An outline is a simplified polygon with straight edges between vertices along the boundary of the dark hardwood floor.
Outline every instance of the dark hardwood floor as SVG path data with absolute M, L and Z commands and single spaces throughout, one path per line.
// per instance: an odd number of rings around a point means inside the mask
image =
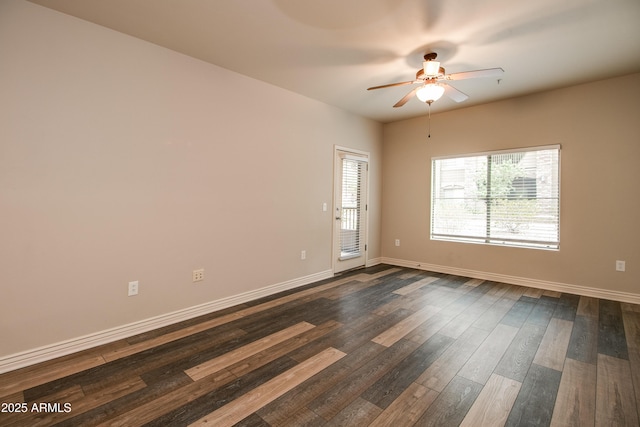
M 228 425 L 251 426 L 548 426 L 638 426 L 640 402 L 640 306 L 461 277 L 380 265 L 272 296 L 45 363 L 0 375 L 1 426 L 137 426 Z

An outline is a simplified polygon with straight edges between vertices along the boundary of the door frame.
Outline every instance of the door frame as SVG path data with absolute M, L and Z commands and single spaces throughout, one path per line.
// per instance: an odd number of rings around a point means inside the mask
M 333 160 L 334 168 L 333 179 L 332 218 L 333 223 L 332 228 L 332 248 L 331 252 L 332 266 L 332 270 L 334 274 L 341 273 L 349 269 L 337 271 L 341 251 L 339 238 L 341 229 L 340 220 L 336 219 L 337 210 L 339 210 L 337 199 L 339 188 L 342 184 L 338 177 L 341 176 L 341 155 L 350 155 L 359 159 L 367 163 L 365 185 L 364 191 L 365 195 L 364 201 L 365 207 L 363 218 L 365 222 L 361 226 L 361 231 L 363 235 L 362 242 L 364 249 L 364 263 L 361 265 L 366 267 L 368 260 L 368 244 L 369 212 L 368 208 L 369 202 L 369 172 L 370 154 L 369 152 L 342 146 L 334 145 L 334 153 Z M 359 268 L 359 265 L 352 268 Z

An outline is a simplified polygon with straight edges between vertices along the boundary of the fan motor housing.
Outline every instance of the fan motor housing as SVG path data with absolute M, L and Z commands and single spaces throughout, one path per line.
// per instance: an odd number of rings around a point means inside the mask
M 417 80 L 426 78 L 425 77 L 424 74 L 424 69 L 419 69 L 416 74 L 416 78 Z M 445 74 L 445 70 L 443 67 L 439 67 L 438 76 L 436 76 L 434 77 L 440 78 L 444 76 Z

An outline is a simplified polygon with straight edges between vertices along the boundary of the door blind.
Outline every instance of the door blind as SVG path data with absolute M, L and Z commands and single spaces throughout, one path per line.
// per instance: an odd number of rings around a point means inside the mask
M 361 230 L 361 218 L 363 211 L 362 190 L 361 192 L 362 179 L 367 163 L 349 158 L 342 158 L 342 175 L 341 226 L 340 238 L 341 260 L 360 256 L 362 251 Z

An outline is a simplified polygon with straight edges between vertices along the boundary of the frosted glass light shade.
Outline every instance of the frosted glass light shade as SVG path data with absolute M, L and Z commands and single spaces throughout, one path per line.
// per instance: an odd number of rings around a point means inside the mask
M 438 100 L 443 94 L 445 89 L 443 86 L 436 83 L 428 83 L 423 86 L 416 91 L 416 95 L 419 100 L 423 102 L 430 103 Z
M 424 61 L 423 64 L 423 68 L 425 75 L 430 77 L 434 77 L 439 75 L 440 66 L 440 62 L 436 61 Z

